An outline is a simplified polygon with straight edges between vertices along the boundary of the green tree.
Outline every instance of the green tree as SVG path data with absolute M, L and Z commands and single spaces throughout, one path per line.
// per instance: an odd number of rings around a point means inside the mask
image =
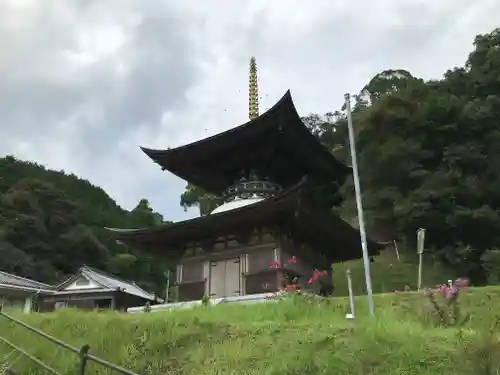
M 203 189 L 188 183 L 185 190 L 182 194 L 180 199 L 180 203 L 182 207 L 186 210 L 192 207 L 198 207 L 201 216 L 207 215 L 211 212 L 218 206 L 223 202 L 221 198 L 207 192 Z
M 164 220 L 162 215 L 158 213 L 153 211 L 148 200 L 146 199 L 141 199 L 137 206 L 131 211 L 131 221 L 138 224 L 134 227 L 142 226 L 149 227 L 160 225 L 164 223 Z
M 129 253 L 118 253 L 111 257 L 108 261 L 108 268 L 111 272 L 132 278 L 135 278 L 135 265 L 137 261 L 137 257 Z
M 62 278 L 71 274 L 84 264 L 105 270 L 135 281 L 153 291 L 162 291 L 164 287 L 164 271 L 171 266 L 133 249 L 126 249 L 112 240 L 104 227 L 132 228 L 153 226 L 167 223 L 162 216 L 153 210 L 147 200 L 141 200 L 135 209 L 129 212 L 121 208 L 101 189 L 74 175 L 59 171 L 48 170 L 36 163 L 21 161 L 12 156 L 0 158 L 0 270 L 51 283 L 59 282 Z
M 499 153 L 497 145 L 499 140 L 498 121 L 500 106 L 498 78 L 500 71 L 499 33 L 497 29 L 493 33 L 475 38 L 475 49 L 470 55 L 465 67 L 447 71 L 442 80 L 426 82 L 406 76 L 404 84 L 394 89 L 394 85 L 381 86 L 383 93 L 375 96 L 375 100 L 355 113 L 355 123 L 357 127 L 361 178 L 367 215 L 372 228 L 391 228 L 410 245 L 414 247 L 415 231 L 420 227 L 428 228 L 428 245 L 441 260 L 455 269 L 457 273 L 471 277 L 477 283 L 485 283 L 487 276 L 483 266 L 484 254 L 499 244 L 500 218 L 497 209 L 499 202 L 499 179 L 498 175 Z

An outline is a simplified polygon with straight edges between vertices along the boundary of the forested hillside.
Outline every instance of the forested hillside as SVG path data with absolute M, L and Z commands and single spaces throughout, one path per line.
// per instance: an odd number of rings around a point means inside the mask
M 423 81 L 405 70 L 386 70 L 373 77 L 355 98 L 353 117 L 357 138 L 361 184 L 368 228 L 371 233 L 383 234 L 386 239 L 397 239 L 402 248 L 415 253 L 416 229 L 427 228 L 428 257 L 450 268 L 459 276 L 469 276 L 474 284 L 500 281 L 500 213 L 500 82 L 500 28 L 488 34 L 476 36 L 474 46 L 463 67 L 448 69 L 441 80 Z M 303 119 L 312 132 L 341 160 L 350 165 L 345 107 L 322 116 L 313 114 Z M 186 207 L 199 205 L 202 215 L 218 203 L 216 198 L 189 184 L 181 197 L 181 204 Z M 344 204 L 339 210 L 343 217 L 355 223 L 356 213 L 351 180 L 343 186 Z M 442 53 L 446 53 L 446 46 L 442 46 Z
M 141 200 L 135 209 L 129 212 L 121 208 L 101 189 L 74 175 L 46 169 L 34 163 L 17 160 L 11 156 L 0 158 L 0 270 L 51 283 L 56 283 L 85 264 L 134 280 L 151 290 L 160 291 L 165 284 L 164 265 L 149 257 L 110 240 L 103 229 L 104 226 L 130 228 L 158 225 L 163 222 L 162 216 L 151 209 L 147 200 Z

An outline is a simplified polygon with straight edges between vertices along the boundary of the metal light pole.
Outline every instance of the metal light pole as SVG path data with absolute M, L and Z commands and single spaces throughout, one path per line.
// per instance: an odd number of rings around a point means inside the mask
M 368 253 L 367 243 L 364 220 L 361 194 L 355 145 L 355 138 L 352 120 L 350 101 L 350 94 L 346 93 L 345 96 L 345 101 L 347 117 L 349 136 L 350 148 L 354 182 L 358 216 L 359 226 L 361 241 L 363 257 L 365 277 L 368 298 L 369 310 L 371 315 L 374 315 L 374 306 L 370 265 L 370 261 Z

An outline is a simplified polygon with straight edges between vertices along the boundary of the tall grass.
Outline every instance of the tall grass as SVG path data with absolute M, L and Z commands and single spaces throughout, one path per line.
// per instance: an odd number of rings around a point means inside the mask
M 425 297 L 417 293 L 385 294 L 376 296 L 376 318 L 367 316 L 366 300 L 362 297 L 357 298 L 358 316 L 354 323 L 344 319 L 348 304 L 346 298 L 336 298 L 320 302 L 304 298 L 292 298 L 276 303 L 253 305 L 224 305 L 166 312 L 131 315 L 110 312 L 104 313 L 64 310 L 56 313 L 25 316 L 19 315 L 23 320 L 76 346 L 91 345 L 91 353 L 131 369 L 140 374 L 319 374 L 394 374 L 437 375 L 441 374 L 480 375 L 498 374 L 500 370 L 500 344 L 495 323 L 500 321 L 500 288 L 468 289 L 461 298 L 461 309 L 471 316 L 465 327 L 444 329 L 438 326 Z M 63 373 L 76 373 L 78 358 L 30 332 L 12 325 L 0 317 L 0 333 L 29 351 Z M 12 366 L 22 374 L 43 374 L 41 370 L 27 360 L 21 359 Z M 107 374 L 111 372 L 96 365 L 89 365 L 88 374 Z M 9 348 L 0 345 L 0 360 L 11 352 Z

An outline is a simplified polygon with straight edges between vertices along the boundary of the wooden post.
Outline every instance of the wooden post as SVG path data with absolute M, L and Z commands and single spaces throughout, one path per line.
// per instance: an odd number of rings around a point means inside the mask
M 170 282 L 171 272 L 169 268 L 166 273 L 165 271 L 166 281 L 166 286 L 165 299 L 164 303 L 168 303 L 169 301 L 169 296 Z
M 425 240 L 425 236 L 426 230 L 422 228 L 420 228 L 417 232 L 417 252 L 419 257 L 418 274 L 418 279 L 417 290 L 420 291 L 422 286 L 423 261 L 424 244 Z
M 80 357 L 81 361 L 80 364 L 79 375 L 83 375 L 85 374 L 86 366 L 88 359 L 88 352 L 90 348 L 90 346 L 86 344 L 80 349 Z
M 347 269 L 346 273 L 348 285 L 349 299 L 350 309 L 350 313 L 346 314 L 346 318 L 349 319 L 354 319 L 355 317 L 355 302 L 353 292 L 352 281 L 352 277 L 351 270 Z

